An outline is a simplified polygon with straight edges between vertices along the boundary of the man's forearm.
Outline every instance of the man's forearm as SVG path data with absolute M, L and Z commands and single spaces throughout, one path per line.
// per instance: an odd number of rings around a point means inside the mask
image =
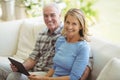
M 33 68 L 36 63 L 36 61 L 32 60 L 34 59 L 29 58 L 26 60 L 25 61 L 23 64 L 27 71 L 28 70 L 29 70 Z

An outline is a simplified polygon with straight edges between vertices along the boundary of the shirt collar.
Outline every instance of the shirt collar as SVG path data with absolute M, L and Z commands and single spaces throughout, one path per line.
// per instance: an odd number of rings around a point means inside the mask
M 61 22 L 59 27 L 56 29 L 52 35 L 60 34 L 63 27 L 63 22 Z M 48 30 L 47 32 L 49 35 L 50 30 Z

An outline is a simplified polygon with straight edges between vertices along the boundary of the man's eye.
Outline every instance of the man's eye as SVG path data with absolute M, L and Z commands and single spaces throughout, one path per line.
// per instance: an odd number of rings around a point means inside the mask
M 51 17 L 55 17 L 55 15 L 53 14 L 51 14 Z
M 44 17 L 48 17 L 48 15 L 44 15 Z

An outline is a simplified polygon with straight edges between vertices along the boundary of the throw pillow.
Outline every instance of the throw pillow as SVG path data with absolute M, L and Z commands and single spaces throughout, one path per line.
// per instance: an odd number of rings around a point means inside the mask
M 112 58 L 105 66 L 100 73 L 97 79 L 98 80 L 120 80 L 120 72 L 119 74 L 120 68 L 120 59 L 116 58 Z
M 25 22 L 24 20 L 21 26 L 19 37 L 18 41 L 18 45 L 17 52 L 13 57 L 19 59 L 26 60 L 26 57 L 27 59 L 30 53 L 31 53 L 34 48 L 38 33 L 42 31 L 43 31 L 43 27 L 46 26 L 44 24 L 39 22 L 40 23 L 37 23 L 25 20 Z
M 32 51 L 35 40 L 33 34 L 33 29 L 34 25 L 26 21 L 23 21 L 22 25 L 21 26 L 20 32 L 18 40 L 18 46 L 16 55 L 13 56 L 16 58 L 23 59 L 27 58 L 29 53 L 31 53 L 31 51 Z

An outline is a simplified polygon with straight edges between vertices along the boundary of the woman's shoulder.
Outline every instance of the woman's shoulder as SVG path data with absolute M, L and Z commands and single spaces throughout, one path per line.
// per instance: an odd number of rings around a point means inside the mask
M 64 36 L 60 36 L 59 38 L 58 36 L 57 42 L 64 42 L 65 41 L 65 37 Z
M 85 40 L 81 41 L 78 43 L 78 46 L 83 47 L 90 47 L 87 41 Z
M 78 53 L 79 55 L 81 51 L 86 52 L 86 51 L 89 52 L 90 51 L 90 47 L 87 41 L 85 40 L 81 41 L 77 44 L 77 46 Z
M 56 43 L 56 47 L 58 47 L 65 42 L 65 37 L 63 36 L 59 36 L 57 39 Z

